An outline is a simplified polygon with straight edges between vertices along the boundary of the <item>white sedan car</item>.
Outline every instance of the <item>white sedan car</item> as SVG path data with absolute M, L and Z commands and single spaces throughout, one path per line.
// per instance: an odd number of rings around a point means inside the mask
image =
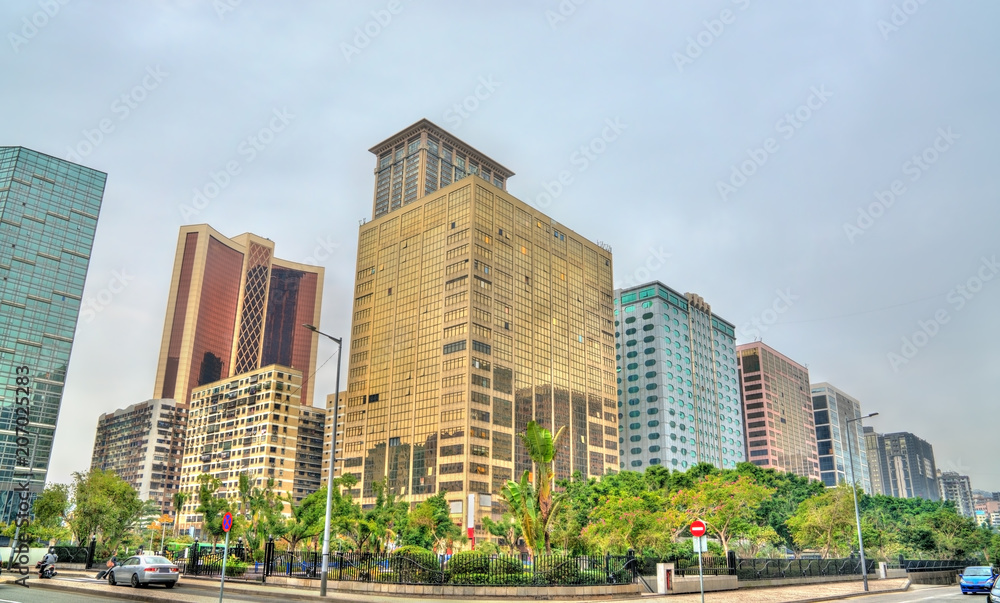
M 127 583 L 134 587 L 146 586 L 150 584 L 162 584 L 167 588 L 173 588 L 179 579 L 179 568 L 165 557 L 159 556 L 141 555 L 130 557 L 121 564 L 113 568 L 108 572 L 107 579 L 111 586 Z

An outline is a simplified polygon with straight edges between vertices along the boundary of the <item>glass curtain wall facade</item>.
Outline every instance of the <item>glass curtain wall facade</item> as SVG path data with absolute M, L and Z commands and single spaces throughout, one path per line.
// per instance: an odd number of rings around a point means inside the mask
M 811 396 L 808 369 L 761 342 L 737 345 L 738 365 L 747 432 L 748 458 L 753 464 L 819 480 L 820 476 L 814 419 L 814 410 Z
M 742 414 L 736 365 L 734 325 L 712 314 L 710 306 L 699 296 L 690 293 L 682 295 L 657 281 L 616 292 L 615 322 L 617 345 L 619 443 L 622 469 L 644 471 L 647 466 L 661 464 L 681 471 L 702 461 L 722 468 L 731 468 L 746 460 Z
M 377 156 L 375 197 L 373 207 L 373 219 L 390 212 L 394 211 L 469 175 L 475 175 L 505 191 L 506 181 L 513 173 L 425 119 L 420 121 L 369 150 Z
M 406 502 L 417 502 L 435 493 L 445 491 L 455 518 L 463 517 L 471 499 L 476 518 L 503 510 L 497 496 L 502 487 L 532 465 L 517 434 L 533 419 L 549 430 L 567 426 L 555 458 L 555 473 L 560 480 L 579 470 L 584 476 L 598 476 L 618 469 L 611 252 L 559 225 L 482 177 L 465 177 L 360 227 L 346 404 L 338 428 L 336 475 L 352 473 L 361 481 L 350 494 L 368 508 L 375 502 L 375 483 L 383 481 Z M 441 131 L 430 126 L 419 133 L 421 144 L 431 146 L 433 137 L 447 138 Z
M 27 482 L 29 505 L 44 486 L 77 323 L 81 310 L 81 301 L 106 180 L 106 174 L 21 147 L 0 147 L 0 296 L 0 479 L 0 521 L 13 521 L 24 491 L 19 484 Z
M 192 388 L 274 364 L 289 366 L 311 375 L 314 369 L 317 340 L 313 333 L 303 328 L 302 324 L 319 324 L 324 268 L 294 263 L 274 257 L 274 242 L 249 233 L 230 239 L 205 224 L 181 227 L 166 315 L 154 393 L 156 397 L 174 398 L 186 406 Z M 311 405 L 311 384 L 308 380 L 303 386 L 301 399 L 306 406 Z
M 842 483 L 850 484 L 856 482 L 865 493 L 872 494 L 872 488 L 869 474 L 869 466 L 862 423 L 858 420 L 848 424 L 847 420 L 862 416 L 860 402 L 841 391 L 828 383 L 819 383 L 811 386 L 819 465 L 822 480 L 826 486 L 832 487 Z M 854 462 L 852 470 L 849 466 L 852 453 Z

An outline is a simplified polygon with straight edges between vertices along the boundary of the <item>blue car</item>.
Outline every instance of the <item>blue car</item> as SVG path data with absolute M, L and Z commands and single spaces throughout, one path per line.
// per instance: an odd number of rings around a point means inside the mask
M 975 566 L 965 568 L 963 572 L 959 575 L 961 592 L 964 594 L 979 593 L 989 593 L 993 586 L 997 575 L 990 566 Z

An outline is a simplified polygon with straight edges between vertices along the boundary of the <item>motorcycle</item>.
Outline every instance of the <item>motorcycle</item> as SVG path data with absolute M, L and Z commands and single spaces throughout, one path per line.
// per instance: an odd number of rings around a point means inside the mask
M 38 576 L 40 580 L 46 578 L 50 579 L 57 575 L 54 564 L 44 564 L 41 560 L 36 564 L 36 568 L 38 571 Z

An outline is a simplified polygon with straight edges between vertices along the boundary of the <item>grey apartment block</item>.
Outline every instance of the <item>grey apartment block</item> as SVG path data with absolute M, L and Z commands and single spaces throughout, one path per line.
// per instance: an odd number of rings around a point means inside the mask
M 911 433 L 905 432 L 879 434 L 865 427 L 866 445 L 874 493 L 904 498 L 918 497 L 936 501 L 940 500 L 933 449 L 929 443 Z

